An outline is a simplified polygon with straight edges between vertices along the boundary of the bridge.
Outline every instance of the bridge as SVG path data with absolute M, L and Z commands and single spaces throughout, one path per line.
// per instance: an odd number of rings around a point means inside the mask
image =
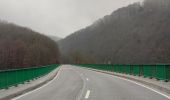
M 35 89 L 23 94 L 17 96 L 11 99 L 14 100 L 170 100 L 169 94 L 156 89 L 150 87 L 135 81 L 109 74 L 105 73 L 113 72 L 131 75 L 141 76 L 151 78 L 155 78 L 166 82 L 170 80 L 169 66 L 165 65 L 143 65 L 145 66 L 137 65 L 96 65 L 84 64 L 80 65 L 51 65 L 39 68 L 22 69 L 18 70 L 0 71 L 0 89 L 6 88 L 18 84 L 24 84 L 24 82 L 30 80 L 34 78 L 42 77 L 42 76 L 47 74 L 56 69 L 58 69 L 58 73 L 52 80 L 45 84 Z

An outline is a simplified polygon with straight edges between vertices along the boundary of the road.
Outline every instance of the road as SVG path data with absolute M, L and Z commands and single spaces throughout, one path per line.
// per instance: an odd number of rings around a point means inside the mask
M 58 74 L 52 81 L 36 90 L 30 92 L 13 99 L 14 100 L 170 100 L 170 99 L 155 92 L 141 86 L 128 81 L 114 76 L 98 72 L 92 71 L 85 69 L 69 65 L 63 65 L 61 69 Z

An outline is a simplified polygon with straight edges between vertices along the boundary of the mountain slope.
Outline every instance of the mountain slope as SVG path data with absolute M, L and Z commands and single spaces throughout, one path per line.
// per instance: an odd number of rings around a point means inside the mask
M 67 37 L 59 42 L 59 47 L 62 54 L 64 64 L 65 63 L 103 63 L 124 64 L 142 64 L 165 63 L 170 63 L 170 5 L 170 0 L 146 0 L 142 3 L 136 3 L 123 8 L 121 8 L 109 15 L 97 21 L 90 26 L 84 29 L 78 31 Z
M 42 66 L 52 64 L 59 63 L 59 52 L 58 47 L 56 44 L 56 42 L 45 36 L 41 34 L 30 29 L 6 22 L 2 21 L 0 21 L 0 70 L 7 69 L 25 68 L 27 67 Z

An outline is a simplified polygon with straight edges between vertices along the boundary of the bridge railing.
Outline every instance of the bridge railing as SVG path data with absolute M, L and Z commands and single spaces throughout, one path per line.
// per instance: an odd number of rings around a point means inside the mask
M 47 65 L 49 66 L 45 66 L 33 68 L 18 69 L 10 70 L 0 71 L 0 89 L 9 88 L 7 87 L 13 86 L 17 86 L 19 84 L 23 84 L 24 82 L 32 80 L 45 75 L 47 74 L 58 67 L 60 65 Z
M 77 66 L 81 66 L 83 67 L 96 69 L 101 70 L 113 72 L 119 73 L 132 75 L 137 76 L 141 76 L 151 78 L 155 78 L 159 80 L 170 81 L 170 65 L 115 65 L 99 64 L 81 64 Z

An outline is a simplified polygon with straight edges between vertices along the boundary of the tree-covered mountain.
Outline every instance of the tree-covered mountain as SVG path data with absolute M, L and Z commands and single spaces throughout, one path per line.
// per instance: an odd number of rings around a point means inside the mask
M 62 59 L 63 63 L 101 63 L 124 64 L 145 64 L 166 63 L 170 63 L 170 0 L 145 0 L 141 3 L 135 3 L 130 5 L 126 7 L 121 8 L 115 11 L 110 15 L 108 15 L 103 18 L 98 20 L 90 26 L 80 30 L 72 34 L 59 42 L 59 47 L 62 54 Z
M 33 31 L 33 30 L 23 27 L 17 26 L 17 25 L 2 21 L 0 21 L 0 69 L 12 69 L 19 68 L 24 67 L 22 68 L 29 67 L 40 66 L 44 65 L 53 64 L 59 63 L 59 52 L 58 47 L 55 41 L 52 40 L 46 36 L 43 35 Z

